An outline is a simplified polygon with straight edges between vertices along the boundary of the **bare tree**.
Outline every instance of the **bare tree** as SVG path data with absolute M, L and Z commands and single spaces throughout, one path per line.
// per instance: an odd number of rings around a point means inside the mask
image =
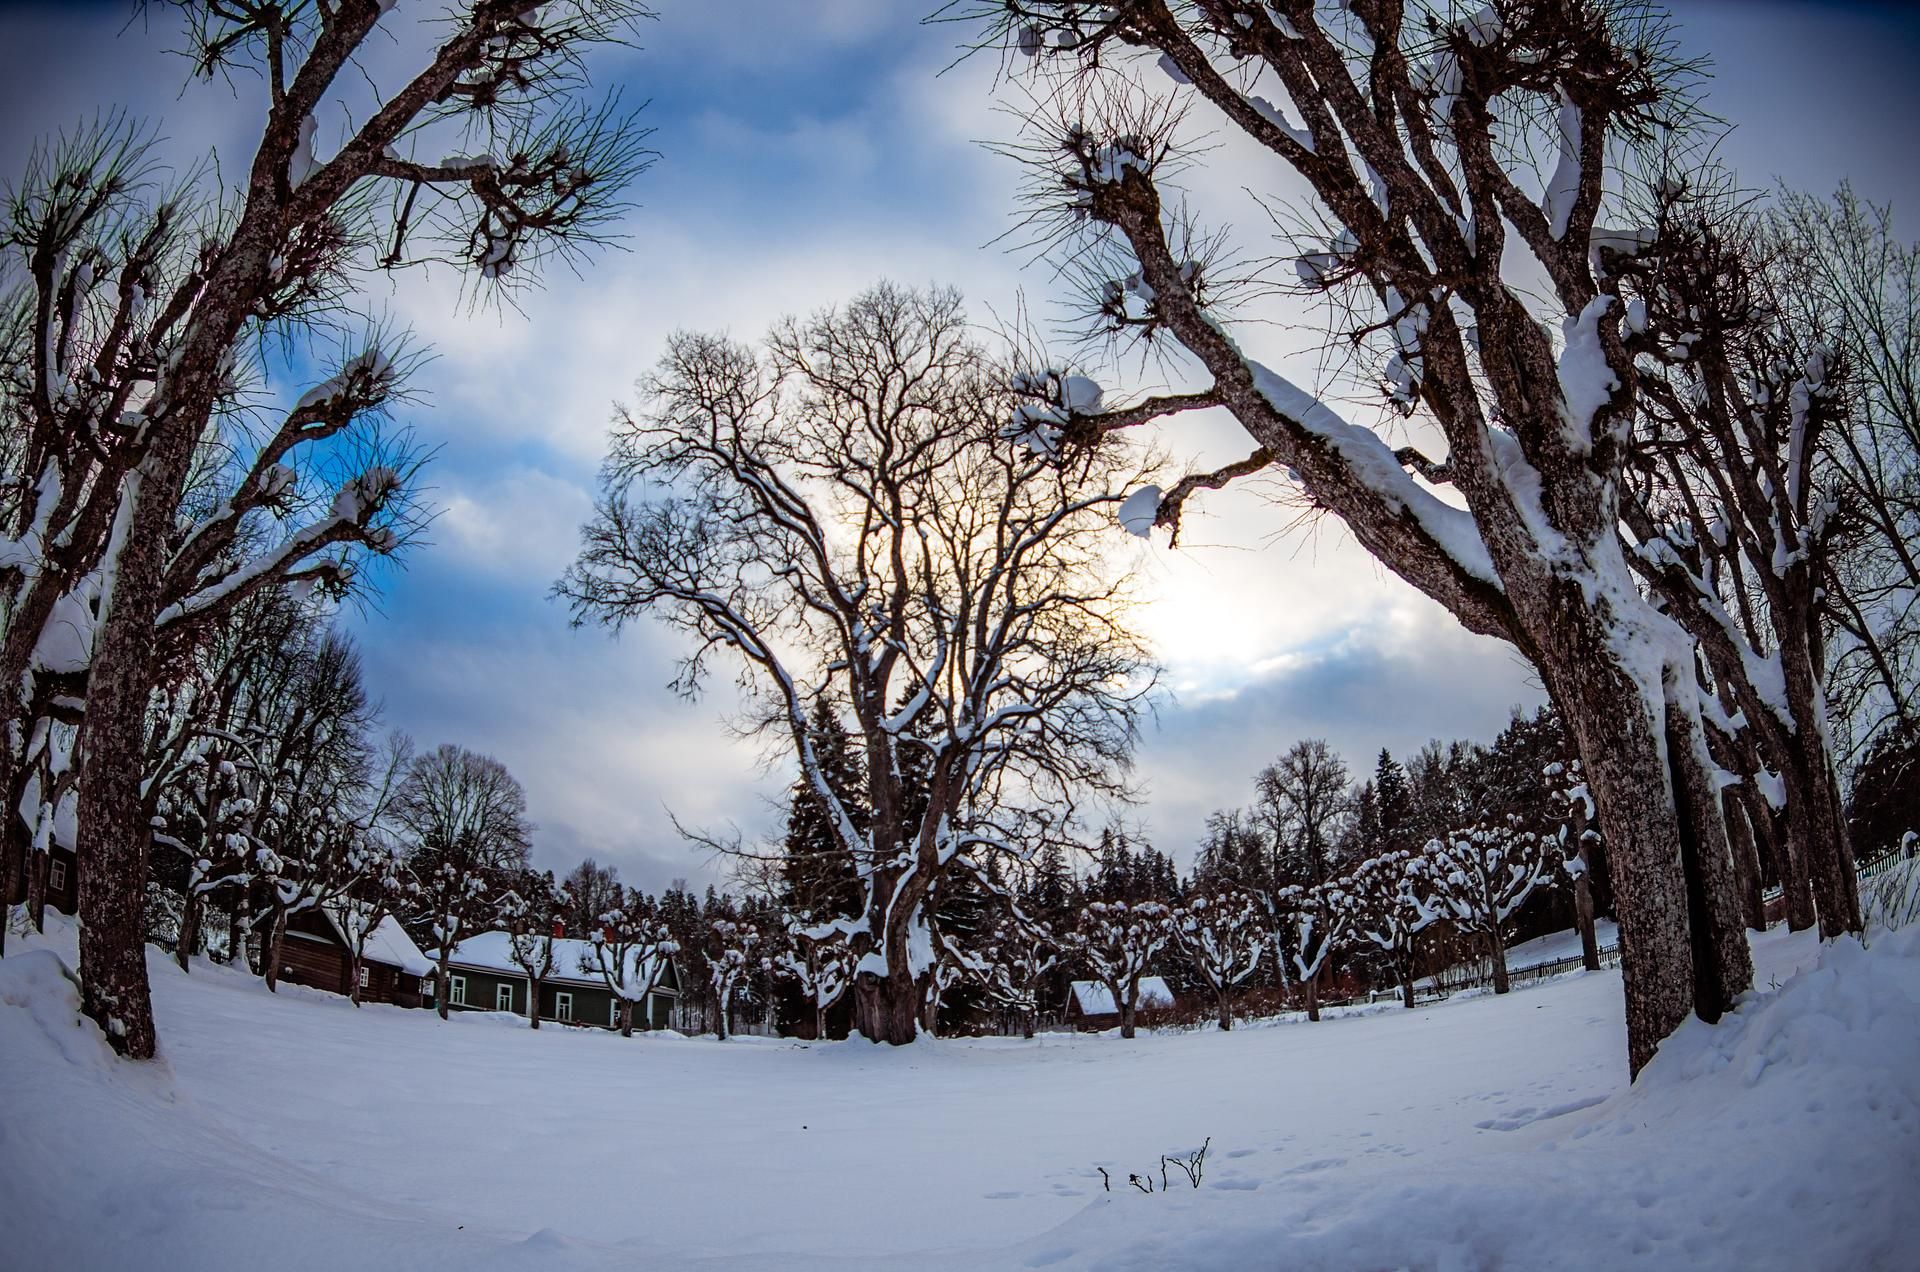
M 1832 340 L 1844 369 L 1845 413 L 1820 433 L 1834 522 L 1825 597 L 1828 631 L 1826 685 L 1841 762 L 1856 763 L 1883 730 L 1920 728 L 1920 531 L 1920 245 L 1901 243 L 1894 235 L 1889 209 L 1869 204 L 1844 185 L 1829 202 L 1789 192 L 1770 216 L 1771 262 L 1792 325 Z
M 182 544 L 179 517 L 209 425 L 233 396 L 241 356 L 255 339 L 340 310 L 366 271 L 441 256 L 494 283 L 521 279 L 547 255 L 572 252 L 603 229 L 626 181 L 644 162 L 637 128 L 614 106 L 585 102 L 582 54 L 595 45 L 623 39 L 644 8 L 630 0 L 478 0 L 419 16 L 379 0 L 271 0 L 240 4 L 181 2 L 194 71 L 211 78 L 239 70 L 263 77 L 269 105 L 240 187 L 205 193 L 219 215 L 188 214 L 194 199 L 141 201 L 135 150 L 109 137 L 50 164 L 52 199 L 27 200 L 29 300 L 8 308 L 31 316 L 19 357 L 34 405 L 31 442 L 10 447 L 7 574 L 9 638 L 0 652 L 10 791 L 34 681 L 23 678 L 60 602 L 92 611 L 79 780 L 83 1003 L 118 1049 L 138 1059 L 153 1055 L 154 1035 L 141 946 L 147 840 L 138 791 L 144 714 L 157 679 L 156 633 L 192 592 L 223 598 L 273 574 L 297 573 L 318 538 L 354 539 L 379 552 L 393 542 L 373 516 L 386 505 L 403 473 L 377 463 L 349 480 L 316 527 L 245 561 L 223 560 L 222 540 L 238 516 L 214 515 Z M 280 453 L 313 429 L 335 430 L 391 393 L 395 361 L 377 342 L 348 355 L 339 375 L 303 398 L 244 471 L 227 503 L 235 514 L 279 500 L 287 487 Z M 427 38 L 426 61 L 397 88 L 383 92 L 359 68 L 368 41 L 410 22 Z M 418 154 L 463 140 L 481 155 L 425 161 Z M 96 211 L 116 203 L 133 210 L 102 221 Z M 76 317 L 97 339 L 75 342 Z M 76 223 L 88 238 L 63 244 Z
M 624 904 L 625 891 L 620 882 L 618 868 L 612 865 L 603 866 L 588 857 L 566 876 L 561 885 L 567 898 L 564 915 L 569 931 L 583 935 L 591 932 L 597 925 L 599 916 Z
M 1497 3 L 1470 13 L 1446 5 L 1366 3 L 1330 9 L 1301 0 L 1135 0 L 1098 7 L 1073 0 L 958 5 L 1015 56 L 1031 54 L 1034 226 L 1072 251 L 1092 318 L 1114 334 L 1173 341 L 1207 377 L 1200 392 L 1067 413 L 1062 438 L 1088 440 L 1194 406 L 1224 405 L 1257 445 L 1238 473 L 1278 464 L 1385 566 L 1444 606 L 1470 630 L 1512 642 L 1535 666 L 1580 747 L 1606 833 L 1622 931 L 1630 1061 L 1635 1072 L 1690 1011 L 1715 1020 L 1752 981 L 1696 671 L 1695 637 L 1644 596 L 1620 546 L 1622 470 L 1637 409 L 1633 340 L 1617 265 L 1655 243 L 1657 228 L 1602 219 L 1624 207 L 1611 195 L 1658 165 L 1657 143 L 1688 123 L 1690 68 L 1677 63 L 1662 15 L 1628 0 Z M 1362 355 L 1376 350 L 1381 411 L 1416 415 L 1446 440 L 1442 459 L 1401 446 L 1246 355 L 1226 329 L 1232 290 L 1219 236 L 1165 197 L 1189 109 L 1202 109 L 1304 183 L 1306 198 L 1268 209 L 1302 228 L 1289 246 L 1302 287 L 1331 298 L 1337 338 Z M 1173 486 L 1157 514 L 1176 525 L 1184 498 L 1235 475 L 1225 470 Z M 1537 178 L 1515 174 L 1535 153 L 1546 159 Z
M 1293 882 L 1311 885 L 1326 882 L 1334 868 L 1331 855 L 1350 816 L 1353 802 L 1346 765 L 1323 739 L 1308 739 L 1298 742 L 1255 777 L 1256 814 L 1265 825 L 1272 858 L 1273 887 Z
M 530 832 L 523 789 L 500 761 L 447 743 L 414 760 L 394 802 L 393 817 L 410 842 L 409 863 L 421 885 L 422 918 L 437 949 L 436 1002 L 443 1020 L 449 1013 L 450 960 L 454 948 L 469 930 L 490 920 L 498 893 L 526 869 Z
M 1224 1031 L 1232 1028 L 1232 993 L 1258 967 L 1266 945 L 1268 931 L 1265 907 L 1252 895 L 1243 891 L 1229 890 L 1192 898 L 1174 913 L 1174 936 L 1190 963 L 1216 999 L 1219 1028 Z
M 1124 587 L 1110 564 L 1112 513 L 1124 496 L 1117 460 L 1093 457 L 1070 468 L 1015 454 L 995 443 L 995 424 L 1010 407 L 1004 377 L 970 335 L 956 294 L 878 286 L 844 308 L 779 325 L 759 353 L 714 337 L 679 335 L 644 388 L 647 410 L 618 418 L 606 467 L 606 489 L 578 560 L 557 586 L 578 620 L 619 625 L 651 612 L 695 640 L 676 687 L 691 694 L 716 652 L 737 658 L 754 708 L 750 726 L 786 739 L 861 882 L 861 913 L 824 927 L 845 937 L 855 958 L 855 1024 L 866 1038 L 900 1044 L 914 1038 L 932 951 L 926 900 L 954 863 L 997 853 L 1019 860 L 1072 816 L 1077 799 L 1120 790 L 1141 698 L 1151 686 L 1142 649 L 1124 622 Z M 823 759 L 822 700 L 851 711 L 862 815 L 857 818 Z

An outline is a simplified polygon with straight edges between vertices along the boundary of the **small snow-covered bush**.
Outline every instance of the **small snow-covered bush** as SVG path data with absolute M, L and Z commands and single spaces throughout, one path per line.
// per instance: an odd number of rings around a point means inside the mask
M 1869 931 L 1877 927 L 1892 930 L 1920 921 L 1920 857 L 1906 859 L 1872 879 L 1862 891 L 1861 902 L 1864 925 Z

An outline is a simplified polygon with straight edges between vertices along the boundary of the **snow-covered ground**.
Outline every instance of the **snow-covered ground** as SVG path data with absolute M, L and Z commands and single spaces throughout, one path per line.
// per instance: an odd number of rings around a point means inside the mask
M 273 996 L 239 973 L 152 960 L 165 1061 L 145 1067 L 116 1063 L 75 1013 L 70 930 L 0 959 L 0 1265 L 25 1269 L 321 1269 L 900 1268 L 1887 1268 L 1920 1266 L 1907 1214 L 1920 1167 L 1920 928 L 1861 947 L 1769 933 L 1756 944 L 1762 991 L 1719 1027 L 1688 1023 L 1628 1091 L 1618 973 L 1570 974 L 1512 994 L 1229 1033 L 932 1042 L 908 1048 L 640 1038 L 368 1007 L 297 988 Z M 1212 1137 L 1202 1187 L 1143 1196 L 1122 1181 Z
M 1516 972 L 1579 957 L 1581 953 L 1580 937 L 1577 929 L 1566 929 L 1513 945 L 1507 951 L 1507 964 L 1510 971 Z M 1595 918 L 1596 945 L 1603 951 L 1618 944 L 1617 926 L 1611 919 Z

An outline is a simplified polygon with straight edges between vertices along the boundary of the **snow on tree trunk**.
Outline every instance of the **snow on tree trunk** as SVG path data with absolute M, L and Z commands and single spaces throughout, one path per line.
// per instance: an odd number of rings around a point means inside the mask
M 281 969 L 281 962 L 288 916 L 284 908 L 275 906 L 268 939 L 265 945 L 264 958 L 264 979 L 269 991 L 276 992 Z

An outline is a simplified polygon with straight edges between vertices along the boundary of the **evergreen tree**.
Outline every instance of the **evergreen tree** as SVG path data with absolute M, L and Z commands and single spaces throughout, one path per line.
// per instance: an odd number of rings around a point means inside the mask
M 781 903 L 791 912 L 812 922 L 861 913 L 863 894 L 856 861 L 835 836 L 819 794 L 804 777 L 796 781 L 790 791 L 782 873 Z M 820 739 L 821 768 L 829 785 L 859 831 L 866 831 L 866 812 L 859 791 L 858 768 L 852 755 L 853 743 L 825 700 L 815 705 L 814 726 Z

